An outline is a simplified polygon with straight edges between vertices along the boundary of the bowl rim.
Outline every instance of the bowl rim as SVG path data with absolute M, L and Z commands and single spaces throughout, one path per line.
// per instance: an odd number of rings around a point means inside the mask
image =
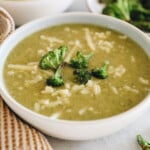
M 138 111 L 148 104 L 148 102 L 150 103 L 149 98 L 150 100 L 150 93 L 148 93 L 146 97 L 139 103 L 133 107 L 124 112 L 108 117 L 100 119 L 90 120 L 73 120 L 57 119 L 53 119 L 49 117 L 38 113 L 33 111 L 26 107 L 21 104 L 14 99 L 9 93 L 4 85 L 5 85 L 4 82 L 3 73 L 0 73 L 0 93 L 4 101 L 8 104 L 8 100 L 9 101 L 18 107 L 23 111 L 30 115 L 31 115 L 37 118 L 42 119 L 49 121 L 51 121 L 55 123 L 68 124 L 74 125 L 78 124 L 82 125 L 99 123 L 104 122 L 109 122 L 112 120 L 114 120 L 125 117 L 126 116 L 137 111 Z M 147 44 L 150 40 L 149 37 L 140 30 L 132 25 L 128 23 L 112 17 L 104 15 L 91 13 L 85 12 L 72 12 L 68 13 L 65 13 L 57 14 L 50 16 L 45 17 L 38 19 L 35 20 L 28 23 L 27 23 L 19 28 L 11 35 L 4 41 L 0 48 L 1 49 L 5 46 L 5 42 L 7 45 L 7 40 L 9 43 L 13 37 L 14 36 L 25 28 L 28 28 L 34 24 L 38 24 L 38 23 L 47 21 L 56 17 L 62 17 L 69 16 L 71 15 L 72 17 L 77 15 L 80 16 L 80 15 L 85 16 L 91 17 L 94 16 L 102 18 L 106 18 L 119 23 L 123 23 L 127 26 L 131 28 L 140 34 L 147 42 Z M 2 50 L 0 52 L 0 56 L 2 56 Z M 11 51 L 10 49 L 7 56 L 8 56 Z M 3 64 L 2 68 L 3 70 L 3 66 L 4 66 Z M 40 31 L 41 29 L 37 30 Z M 27 37 L 26 35 L 24 38 Z M 1 80 L 2 78 L 2 82 Z M 150 46 L 150 43 L 149 44 Z M 4 61 L 5 63 L 5 60 Z M 19 116 L 19 113 L 18 114 Z

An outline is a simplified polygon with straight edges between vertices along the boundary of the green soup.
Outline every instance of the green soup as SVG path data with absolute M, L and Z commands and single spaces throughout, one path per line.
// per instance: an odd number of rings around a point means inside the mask
M 17 44 L 8 57 L 5 64 L 4 73 L 5 83 L 10 94 L 22 105 L 38 113 L 54 118 L 70 120 L 91 120 L 109 117 L 123 112 L 131 108 L 141 102 L 148 93 L 150 89 L 150 60 L 141 47 L 136 43 L 124 35 L 108 29 L 96 26 L 76 24 L 69 24 L 65 25 L 57 26 L 42 30 L 31 35 Z M 74 50 L 71 57 L 75 56 L 77 51 L 82 51 L 85 55 L 93 51 L 93 56 L 89 63 L 89 69 L 97 67 L 101 67 L 106 60 L 109 60 L 110 64 L 108 70 L 108 78 L 103 80 L 93 78 L 85 84 L 79 84 L 74 81 L 73 68 L 65 66 L 63 70 L 63 76 L 65 83 L 62 87 L 55 87 L 47 86 L 45 80 L 53 74 L 53 70 L 43 70 L 39 68 L 39 62 L 42 56 L 53 49 L 61 46 L 62 45 L 67 45 L 69 50 L 68 53 Z

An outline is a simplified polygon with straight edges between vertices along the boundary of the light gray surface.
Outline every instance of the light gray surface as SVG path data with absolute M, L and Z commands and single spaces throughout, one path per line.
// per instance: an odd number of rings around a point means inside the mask
M 54 150 L 139 150 L 141 149 L 138 145 L 136 141 L 136 135 L 138 134 L 142 134 L 146 139 L 150 141 L 150 109 L 146 111 L 138 120 L 119 132 L 107 137 L 102 138 L 94 140 L 88 141 L 68 141 L 56 139 L 51 137 L 47 137 L 52 146 L 53 146 Z M 88 9 L 86 5 L 86 0 L 74 0 L 74 2 L 72 5 L 67 11 L 71 12 L 72 11 L 88 11 Z
M 136 135 L 140 133 L 141 134 L 148 140 L 150 140 L 150 121 L 149 117 L 150 113 L 150 109 L 149 111 L 147 111 L 135 122 L 130 125 L 126 128 L 117 133 L 110 136 L 94 140 L 88 141 L 76 142 L 78 141 L 68 141 L 56 139 L 49 137 L 48 138 L 50 142 L 54 149 L 55 150 L 140 150 L 140 148 L 137 143 L 136 140 Z

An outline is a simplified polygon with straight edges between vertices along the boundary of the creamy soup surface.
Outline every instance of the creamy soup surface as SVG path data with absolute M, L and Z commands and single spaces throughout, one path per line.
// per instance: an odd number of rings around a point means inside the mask
M 72 24 L 66 24 L 45 29 L 31 35 L 20 42 L 14 48 L 8 57 L 5 64 L 4 73 L 5 82 L 8 90 L 15 99 L 24 106 L 38 113 L 48 116 L 53 119 L 78 120 L 91 120 L 109 117 L 118 114 L 127 110 L 138 104 L 150 92 L 150 60 L 141 47 L 126 36 L 111 30 L 104 28 L 90 25 Z M 47 86 L 45 80 L 54 74 L 52 70 L 43 70 L 39 68 L 39 62 L 42 56 L 53 49 L 65 44 L 68 48 L 68 54 L 73 48 L 74 52 L 71 57 L 75 56 L 77 51 L 80 51 L 86 54 L 93 52 L 93 56 L 89 63 L 89 69 L 97 67 L 101 67 L 103 63 L 107 60 L 110 62 L 108 69 L 108 78 L 102 80 L 94 78 L 94 77 L 85 84 L 79 84 L 74 81 L 73 68 L 66 66 L 63 69 L 63 76 L 65 83 L 62 87 L 55 87 Z

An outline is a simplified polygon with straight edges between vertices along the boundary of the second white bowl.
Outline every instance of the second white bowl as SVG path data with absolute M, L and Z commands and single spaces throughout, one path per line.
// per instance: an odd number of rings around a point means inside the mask
M 36 19 L 40 17 L 52 15 L 52 14 L 62 12 L 64 11 L 72 4 L 73 0 L 58 0 L 60 1 L 52 0 L 20 0 L 16 1 L 12 0 L 0 0 L 0 5 L 5 8 L 5 9 L 9 11 L 9 12 L 12 16 L 14 19 L 16 24 L 19 25 L 25 24 L 25 23 L 30 21 L 34 19 Z

